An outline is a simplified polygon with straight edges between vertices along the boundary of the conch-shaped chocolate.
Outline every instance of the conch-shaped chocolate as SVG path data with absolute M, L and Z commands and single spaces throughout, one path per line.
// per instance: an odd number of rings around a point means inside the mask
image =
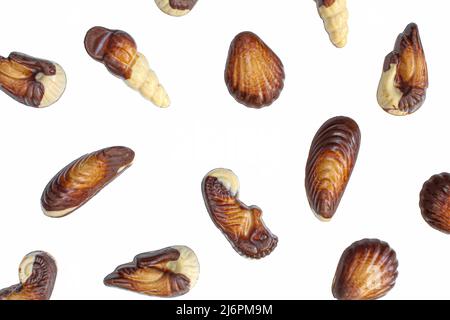
M 134 153 L 131 149 L 124 147 L 110 147 L 82 156 L 65 167 L 52 178 L 45 188 L 41 197 L 41 202 L 42 208 L 45 214 L 50 217 L 63 217 L 76 210 L 88 201 L 132 164 L 134 157 Z
M 154 71 L 150 69 L 147 59 L 142 53 L 137 52 L 137 47 L 135 41 L 128 33 L 118 30 L 112 30 L 97 26 L 89 30 L 86 35 L 84 42 L 87 53 L 95 60 L 103 63 L 111 73 L 125 81 L 128 86 L 138 91 L 147 99 L 159 107 L 168 107 L 170 104 L 170 100 L 164 88 L 160 83 Z
M 375 239 L 364 239 L 354 243 L 344 251 L 339 262 L 333 282 L 332 289 L 333 296 L 340 300 L 370 300 L 377 299 L 385 295 L 394 287 L 397 276 L 398 263 L 395 251 L 385 242 Z
M 41 251 L 34 251 L 25 256 L 19 266 L 19 275 L 20 283 L 4 289 L 0 291 L 0 300 L 49 300 L 53 290 L 57 274 L 57 268 L 55 260 L 48 253 Z
M 316 2 L 319 14 L 323 21 L 326 30 L 332 43 L 337 47 L 340 48 L 344 47 L 347 43 L 348 31 L 348 17 L 347 0 L 315 0 Z
M 252 108 L 260 108 L 271 105 L 279 96 L 284 86 L 284 82 L 285 76 L 283 64 L 276 54 L 256 35 L 250 32 L 242 32 L 235 37 L 230 46 L 225 71 L 225 81 L 231 95 L 240 103 Z
M 377 99 L 380 106 L 387 112 L 393 115 L 402 116 L 411 114 L 420 108 L 424 103 L 428 86 L 428 74 L 427 65 L 417 25 L 411 22 L 406 28 L 398 37 L 393 51 L 387 55 L 384 62 L 383 71 L 379 84 L 377 95 Z
M 424 184 L 420 196 L 420 207 L 422 215 L 426 222 L 432 227 L 446 234 L 450 234 L 450 173 L 441 173 L 433 176 L 427 181 Z
M 359 128 L 356 122 L 350 118 L 341 116 L 330 119 L 323 124 L 316 134 L 312 142 L 306 166 L 305 179 L 305 186 L 309 203 L 313 211 L 320 220 L 327 221 L 331 219 L 335 213 L 345 190 L 358 156 L 361 136 Z
M 125 289 L 152 296 L 167 297 L 173 297 L 185 294 L 194 287 L 198 279 L 200 270 L 198 259 L 193 250 L 185 246 L 174 246 L 156 251 L 139 254 L 134 258 L 133 262 L 119 266 L 115 271 L 107 276 L 104 280 L 104 285 Z
M 17 101 L 28 106 L 39 108 L 43 108 L 51 105 L 60 99 L 65 90 L 66 84 L 66 76 L 64 71 L 61 66 L 53 62 L 32 57 L 21 53 L 13 52 L 6 58 L 0 56 L 0 89 Z
M 183 16 L 190 12 L 196 4 L 198 0 L 155 0 L 155 2 L 159 8 L 160 10 L 169 15 L 177 17 L 182 16 Z
M 205 203 L 210 216 L 216 226 L 220 229 L 236 251 L 240 254 L 250 258 L 258 259 L 269 255 L 275 248 L 278 242 L 278 238 L 266 227 L 262 219 L 262 213 L 261 209 L 255 206 L 247 206 L 239 200 L 239 181 L 237 177 L 231 170 L 225 169 L 215 169 L 207 174 L 203 180 L 202 185 L 202 190 Z

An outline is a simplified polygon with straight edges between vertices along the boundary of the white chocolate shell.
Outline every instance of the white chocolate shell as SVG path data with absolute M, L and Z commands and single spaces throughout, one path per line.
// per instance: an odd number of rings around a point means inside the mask
M 347 0 L 335 0 L 330 6 L 324 5 L 326 4 L 319 5 L 320 0 L 318 3 L 318 10 L 319 14 L 323 21 L 326 30 L 332 43 L 337 47 L 340 48 L 344 47 L 347 43 L 348 31 L 348 17 Z
M 170 106 L 170 99 L 167 93 L 164 88 L 160 83 L 158 78 L 155 73 L 150 67 L 148 62 L 145 56 L 138 52 L 134 65 L 132 67 L 131 77 L 124 82 L 132 88 L 140 92 L 143 97 L 149 100 L 154 104 L 159 107 L 164 108 Z

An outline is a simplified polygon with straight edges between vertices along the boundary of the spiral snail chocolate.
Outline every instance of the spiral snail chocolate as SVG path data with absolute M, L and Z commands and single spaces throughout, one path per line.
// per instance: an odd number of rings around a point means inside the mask
M 429 180 L 425 182 L 420 193 L 420 207 L 423 219 L 433 228 L 447 234 L 450 234 L 450 174 L 445 172 L 444 173 L 433 175 Z
M 347 0 L 315 0 L 317 5 L 318 12 L 323 21 L 326 30 L 329 35 L 330 41 L 338 48 L 342 48 L 347 44 L 348 30 L 348 17 Z
M 247 257 L 257 259 L 262 258 L 270 254 L 276 248 L 279 239 L 267 228 L 262 219 L 262 210 L 255 206 L 248 206 L 239 200 L 239 181 L 236 175 L 230 169 L 215 169 L 208 173 L 203 180 L 202 185 L 202 191 L 206 207 L 211 218 L 218 229 L 221 230 L 234 249 L 240 254 Z
M 165 13 L 172 16 L 178 17 L 183 16 L 189 13 L 193 8 L 196 4 L 198 0 L 155 0 L 155 2 L 159 9 Z
M 50 61 L 37 58 L 21 53 L 13 52 L 6 58 L 0 56 L 0 89 L 15 100 L 25 105 L 38 108 L 48 107 L 58 101 L 64 92 L 66 85 L 66 76 L 64 71 L 60 65 Z
M 65 167 L 52 178 L 45 188 L 41 197 L 41 202 L 42 208 L 45 214 L 50 217 L 62 217 L 67 215 L 76 210 L 88 201 L 132 164 L 134 157 L 134 153 L 130 148 L 118 146 L 102 149 L 82 156 Z
M 396 253 L 386 242 L 375 239 L 364 239 L 354 243 L 344 251 L 338 264 L 332 287 L 332 292 L 334 297 L 340 300 L 371 300 L 380 298 L 387 294 L 394 286 L 398 275 L 398 262 Z
M 159 250 L 140 254 L 136 256 L 132 262 L 117 267 L 115 271 L 108 275 L 104 280 L 105 285 L 129 290 L 147 295 L 162 297 L 176 297 L 187 293 L 194 287 L 199 277 L 200 267 L 197 257 L 193 250 L 185 246 L 174 246 Z
M 19 266 L 19 275 L 20 283 L 4 289 L 0 290 L 0 300 L 49 300 L 53 290 L 57 274 L 57 268 L 56 263 L 53 257 L 47 253 L 42 251 L 34 251 L 25 256 Z
M 230 94 L 240 103 L 248 107 L 255 108 L 260 108 L 271 105 L 279 96 L 284 86 L 285 73 L 283 64 L 277 55 L 255 34 L 251 32 L 242 32 L 235 37 L 230 46 L 225 71 L 225 81 Z
M 323 124 L 316 134 L 312 142 L 306 166 L 305 175 L 305 186 L 309 204 L 316 215 L 320 220 L 327 221 L 331 219 L 335 213 L 345 190 L 356 162 L 360 146 L 361 135 L 357 123 L 351 118 L 339 116 L 331 119 Z
M 122 79 L 130 87 L 140 92 L 143 97 L 149 100 L 158 107 L 164 108 L 170 106 L 170 100 L 164 88 L 160 83 L 158 78 L 155 73 L 149 66 L 149 64 L 145 56 L 137 51 L 137 46 L 133 38 L 126 32 L 119 30 L 113 30 L 98 26 L 90 29 L 87 33 L 84 42 L 87 53 L 95 60 L 104 64 L 107 69 L 114 75 Z
M 379 84 L 377 94 L 377 99 L 380 106 L 387 112 L 393 115 L 401 116 L 408 115 L 416 111 L 422 106 L 425 101 L 428 84 L 428 72 L 427 65 L 418 27 L 415 23 L 410 23 L 398 37 L 393 51 L 386 56 L 384 63 L 382 75 Z

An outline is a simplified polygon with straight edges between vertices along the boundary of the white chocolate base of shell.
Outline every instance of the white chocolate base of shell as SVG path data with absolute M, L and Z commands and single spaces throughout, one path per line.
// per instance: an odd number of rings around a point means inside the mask
M 155 2 L 159 9 L 163 12 L 169 15 L 176 17 L 184 16 L 190 12 L 190 10 L 183 10 L 173 9 L 170 5 L 169 0 L 155 0 Z
M 46 216 L 53 218 L 58 218 L 63 217 L 76 210 L 79 207 L 73 207 L 62 210 L 50 211 L 46 210 L 43 206 L 42 209 L 42 210 Z
M 44 88 L 44 94 L 40 103 L 39 108 L 44 108 L 49 106 L 53 104 L 58 101 L 64 92 L 66 87 L 66 81 L 67 83 L 66 75 L 64 71 L 61 66 L 55 63 L 55 67 L 56 71 L 55 75 L 49 76 L 42 73 L 37 73 L 35 80 L 43 84 Z
M 318 8 L 319 14 L 323 21 L 326 30 L 332 43 L 337 47 L 340 48 L 344 47 L 347 43 L 348 31 L 348 13 L 347 4 L 346 0 L 336 0 L 334 4 L 329 7 L 323 5 Z
M 234 172 L 228 169 L 218 168 L 220 169 L 215 169 L 211 171 L 206 175 L 209 176 L 214 177 L 234 196 L 236 196 L 239 191 L 240 185 L 238 177 L 236 176 Z
M 171 261 L 166 265 L 172 272 L 185 275 L 190 281 L 190 285 L 189 286 L 191 290 L 196 284 L 198 280 L 200 271 L 200 267 L 198 259 L 196 255 L 193 250 L 186 246 L 173 246 L 172 248 L 177 250 L 180 254 L 180 255 L 177 261 Z
M 399 104 L 403 94 L 395 85 L 395 80 L 397 69 L 397 64 L 390 64 L 389 70 L 383 72 L 380 80 L 379 85 L 377 92 L 377 96 L 378 104 L 387 112 L 393 115 L 402 116 L 408 113 L 398 109 Z
M 159 79 L 154 72 L 149 66 L 149 64 L 146 58 L 143 54 L 139 53 L 138 52 L 137 57 L 132 69 L 131 77 L 125 81 L 129 87 L 140 92 L 142 96 L 149 100 L 158 107 L 165 108 L 170 105 L 170 100 L 168 95 L 163 86 L 159 83 Z

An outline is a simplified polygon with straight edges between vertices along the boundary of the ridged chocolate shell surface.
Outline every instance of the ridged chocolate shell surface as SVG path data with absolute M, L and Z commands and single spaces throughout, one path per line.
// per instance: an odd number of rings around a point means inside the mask
M 25 256 L 20 265 L 19 272 L 20 283 L 4 289 L 0 291 L 0 300 L 49 300 L 53 290 L 57 274 L 57 268 L 55 260 L 48 253 L 41 251 L 34 251 Z
M 104 64 L 105 66 L 111 73 L 120 78 L 126 80 L 130 78 L 132 73 L 132 69 L 137 58 L 137 46 L 133 38 L 126 32 L 119 30 L 114 30 L 97 26 L 90 29 L 86 34 L 84 42 L 87 53 L 95 60 Z
M 418 27 L 415 23 L 410 23 L 398 37 L 393 51 L 386 56 L 384 63 L 382 76 L 378 88 L 377 97 L 379 105 L 388 113 L 399 116 L 411 114 L 419 109 L 425 101 L 428 84 L 428 69 Z
M 240 254 L 250 258 L 258 259 L 267 256 L 274 250 L 278 243 L 278 239 L 265 225 L 262 219 L 262 213 L 261 209 L 255 206 L 247 206 L 239 200 L 239 182 L 237 177 L 231 170 L 225 169 L 215 169 L 207 174 L 202 183 L 202 190 L 205 203 L 209 214 L 215 225 L 219 228 L 236 251 Z
M 375 239 L 364 239 L 354 243 L 344 251 L 339 262 L 333 282 L 332 289 L 333 296 L 340 300 L 370 300 L 377 299 L 385 295 L 394 287 L 397 276 L 398 263 L 395 251 L 385 242 Z
M 426 182 L 424 184 L 420 196 L 420 207 L 422 215 L 426 222 L 432 227 L 447 234 L 450 234 L 450 173 L 442 173 L 433 176 Z
M 253 108 L 260 108 L 271 105 L 279 96 L 283 88 L 285 76 L 283 64 L 276 54 L 256 35 L 250 32 L 242 32 L 235 37 L 230 46 L 225 72 L 225 81 L 231 95 L 240 103 Z
M 41 197 L 41 203 L 44 213 L 51 217 L 62 217 L 72 212 L 77 209 L 89 200 L 110 182 L 131 165 L 134 158 L 134 153 L 131 149 L 124 147 L 109 147 L 83 156 L 74 161 L 61 170 L 47 185 Z
M 305 179 L 305 186 L 309 203 L 312 209 L 319 219 L 327 221 L 332 218 L 336 211 L 344 193 L 357 159 L 360 145 L 361 136 L 359 128 L 356 122 L 350 118 L 339 116 L 331 119 L 324 123 L 315 136 L 312 142 L 306 166 Z
M 107 276 L 104 280 L 104 285 L 116 287 L 152 296 L 167 297 L 173 297 L 182 295 L 186 293 L 196 285 L 200 270 L 198 259 L 193 250 L 185 246 L 174 246 L 159 250 L 140 254 L 135 257 L 133 262 L 119 266 L 115 271 Z

